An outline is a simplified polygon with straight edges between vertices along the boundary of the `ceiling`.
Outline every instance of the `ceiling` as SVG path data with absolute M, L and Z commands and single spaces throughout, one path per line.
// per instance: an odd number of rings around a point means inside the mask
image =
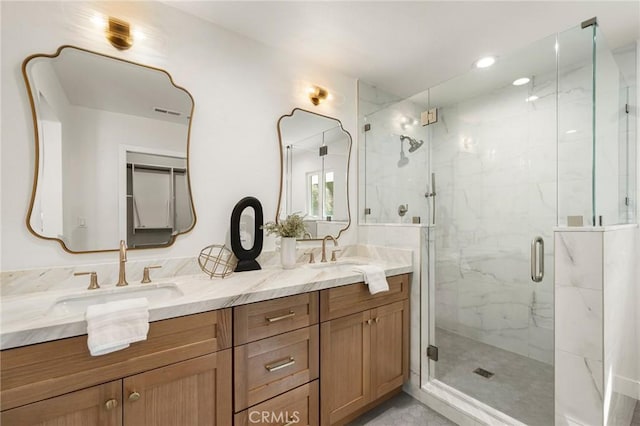
M 399 96 L 409 96 L 469 70 L 476 59 L 488 55 L 502 56 L 552 34 L 577 26 L 595 15 L 611 49 L 620 47 L 640 38 L 640 2 L 636 1 L 419 1 L 402 2 L 356 1 L 347 2 L 319 1 L 166 1 L 172 6 L 262 43 L 309 59 L 368 82 Z
M 166 73 L 157 70 L 70 48 L 63 50 L 61 54 L 55 58 L 38 58 L 32 67 L 41 62 L 51 63 L 69 103 L 72 105 L 130 115 L 183 124 L 187 125 L 192 107 L 191 97 L 183 90 L 173 85 Z M 180 115 L 156 112 L 155 108 L 171 111 Z

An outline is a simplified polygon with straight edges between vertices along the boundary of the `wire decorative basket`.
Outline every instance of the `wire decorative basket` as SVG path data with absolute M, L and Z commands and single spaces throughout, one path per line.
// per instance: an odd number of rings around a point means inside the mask
M 198 262 L 201 269 L 211 278 L 225 278 L 233 273 L 237 263 L 237 260 L 233 253 L 224 245 L 211 245 L 202 249 L 198 257 Z

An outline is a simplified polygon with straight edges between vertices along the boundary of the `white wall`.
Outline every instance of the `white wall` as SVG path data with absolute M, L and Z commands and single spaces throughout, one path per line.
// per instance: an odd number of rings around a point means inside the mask
M 30 234 L 24 225 L 32 184 L 34 153 L 33 131 L 29 106 L 20 68 L 24 58 L 33 53 L 53 53 L 59 45 L 70 44 L 168 70 L 177 84 L 188 89 L 196 101 L 191 138 L 190 165 L 194 199 L 198 221 L 193 232 L 179 238 L 171 248 L 131 252 L 129 259 L 194 256 L 207 244 L 224 242 L 233 205 L 244 196 L 253 195 L 262 201 L 266 220 L 274 220 L 279 188 L 280 164 L 276 125 L 277 119 L 298 106 L 340 119 L 345 127 L 353 136 L 356 122 L 355 79 L 260 44 L 157 2 L 116 2 L 94 3 L 66 2 L 1 2 L 1 65 L 2 101 L 1 155 L 2 249 L 1 270 L 9 270 L 116 260 L 113 253 L 68 255 L 56 243 L 39 239 Z M 92 8 L 137 23 L 149 31 L 149 37 L 126 52 L 116 51 L 88 21 Z M 333 101 L 314 108 L 305 96 L 305 83 L 319 84 L 335 93 Z M 356 232 L 353 226 L 341 239 L 341 245 L 356 241 Z M 353 163 L 350 194 L 356 194 Z M 274 247 L 270 239 L 265 248 Z

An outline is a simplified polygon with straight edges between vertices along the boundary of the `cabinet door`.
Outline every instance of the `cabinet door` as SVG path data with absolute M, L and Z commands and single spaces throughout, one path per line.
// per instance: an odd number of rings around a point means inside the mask
M 371 330 L 370 311 L 366 311 L 326 322 L 321 325 L 321 425 L 328 425 L 332 424 L 363 407 L 370 401 L 370 338 Z
M 210 425 L 227 426 L 232 423 L 232 412 L 231 397 L 232 393 L 231 374 L 232 369 L 230 349 L 145 372 L 124 379 L 124 426 L 191 426 Z
M 376 399 L 399 387 L 408 379 L 409 369 L 409 300 L 405 300 L 376 308 L 371 311 L 372 324 L 371 335 L 371 373 L 372 399 Z
M 1 425 L 7 426 L 122 426 L 122 390 L 121 381 L 118 380 L 34 403 L 1 412 Z

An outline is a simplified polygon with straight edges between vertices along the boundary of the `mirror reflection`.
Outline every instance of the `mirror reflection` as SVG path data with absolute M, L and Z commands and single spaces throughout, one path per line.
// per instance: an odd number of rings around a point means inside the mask
M 116 250 L 120 240 L 125 240 L 130 249 L 171 245 L 177 235 L 188 231 L 195 225 L 195 219 L 188 173 L 188 147 L 193 101 L 188 91 L 174 85 L 168 72 L 64 45 L 53 55 L 35 55 L 24 61 L 23 70 L 33 110 L 36 146 L 36 175 L 28 222 L 30 230 L 39 237 L 59 240 L 69 252 Z
M 295 213 L 303 215 L 307 232 L 304 238 L 315 239 L 330 235 L 337 238 L 350 224 L 348 193 L 348 171 L 351 146 L 351 135 L 343 129 L 340 120 L 295 108 L 291 114 L 281 117 L 278 124 L 283 164 L 282 173 L 282 184 L 278 214 L 278 220 Z

